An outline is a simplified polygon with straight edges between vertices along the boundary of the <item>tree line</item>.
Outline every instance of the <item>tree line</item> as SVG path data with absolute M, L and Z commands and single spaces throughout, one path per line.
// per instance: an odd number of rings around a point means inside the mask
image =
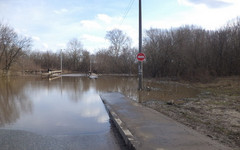
M 183 77 L 189 79 L 202 79 L 213 76 L 225 76 L 240 75 L 240 18 L 231 21 L 225 26 L 220 29 L 215 31 L 202 29 L 201 27 L 193 26 L 183 26 L 178 28 L 174 28 L 166 30 L 160 29 L 151 29 L 146 31 L 146 36 L 144 40 L 144 48 L 147 58 L 145 65 L 145 75 L 153 77 Z
M 146 30 L 143 42 L 143 51 L 146 55 L 146 59 L 144 62 L 144 76 L 149 77 L 172 77 L 201 80 L 217 76 L 223 76 L 240 75 L 240 18 L 236 18 L 228 23 L 223 27 L 217 30 L 207 30 L 197 26 L 187 25 L 176 28 L 164 29 L 153 28 Z M 9 70 L 28 70 L 60 69 L 60 60 L 62 56 L 64 70 L 87 73 L 90 69 L 96 73 L 117 74 L 137 74 L 137 63 L 136 56 L 138 52 L 137 48 L 132 46 L 130 37 L 125 33 L 117 28 L 106 32 L 105 38 L 110 42 L 109 48 L 99 49 L 97 53 L 92 55 L 83 48 L 83 44 L 76 38 L 69 40 L 66 48 L 61 52 L 45 51 L 47 52 L 30 51 L 32 43 L 31 39 L 18 35 L 11 27 L 0 23 L 0 70 L 4 73 L 8 73 Z
M 62 60 L 62 64 L 63 70 L 67 71 L 78 72 L 86 72 L 89 70 L 90 62 L 90 55 L 88 51 L 84 49 L 82 44 L 78 39 L 74 38 L 68 42 L 67 47 L 66 49 L 63 49 L 57 52 L 48 51 L 44 52 L 32 51 L 29 55 L 29 59 L 33 61 L 33 63 L 37 65 L 38 66 L 37 68 L 41 70 L 49 70 L 47 69 L 54 70 L 60 70 L 61 66 L 61 58 Z

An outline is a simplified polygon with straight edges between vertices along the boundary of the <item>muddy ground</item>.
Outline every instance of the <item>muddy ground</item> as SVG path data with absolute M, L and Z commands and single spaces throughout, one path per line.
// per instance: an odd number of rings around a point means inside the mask
M 181 82 L 181 84 L 186 84 L 187 86 L 191 86 L 201 91 L 195 97 L 191 98 L 180 98 L 182 99 L 164 101 L 158 100 L 152 100 L 144 101 L 143 105 L 147 106 L 156 110 L 194 129 L 206 135 L 211 138 L 231 147 L 234 149 L 240 149 L 240 77 L 230 77 L 226 78 L 218 78 L 208 83 L 191 83 Z M 155 87 L 149 87 L 145 90 L 150 90 Z

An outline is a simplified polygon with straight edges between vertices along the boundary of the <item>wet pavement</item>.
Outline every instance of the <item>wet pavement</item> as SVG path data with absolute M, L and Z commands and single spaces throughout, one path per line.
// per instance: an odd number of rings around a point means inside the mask
M 104 133 L 88 134 L 83 135 L 67 136 L 56 137 L 54 136 L 46 136 L 25 131 L 19 130 L 0 130 L 0 149 L 3 150 L 77 150 L 81 149 L 88 150 L 104 150 L 108 149 L 110 150 L 115 149 L 119 150 L 121 149 L 125 149 L 124 144 L 118 141 L 117 136 L 116 138 L 112 130 Z
M 100 95 L 114 121 L 119 130 L 128 146 L 134 149 L 141 150 L 197 150 L 229 150 L 231 149 L 213 140 L 208 137 L 201 134 L 169 118 L 160 113 L 149 108 L 143 106 L 127 98 L 123 95 L 115 92 L 109 93 L 104 93 Z

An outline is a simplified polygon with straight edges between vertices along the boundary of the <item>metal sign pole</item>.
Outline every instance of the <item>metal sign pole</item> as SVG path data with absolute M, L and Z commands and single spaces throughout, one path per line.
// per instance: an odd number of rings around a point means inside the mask
M 141 4 L 141 0 L 139 0 L 139 53 L 143 52 L 142 51 L 142 12 L 141 8 L 142 10 L 141 6 L 142 8 Z M 140 61 L 138 63 L 138 69 L 139 85 L 138 90 L 142 90 L 143 88 L 142 81 L 143 83 L 143 63 L 144 62 Z

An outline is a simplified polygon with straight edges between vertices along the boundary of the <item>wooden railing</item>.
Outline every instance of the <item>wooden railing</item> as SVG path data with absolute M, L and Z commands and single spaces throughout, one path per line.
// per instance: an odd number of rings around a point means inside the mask
M 47 78 L 55 77 L 61 74 L 63 72 L 60 70 L 56 70 L 54 71 L 49 71 L 45 73 L 43 73 L 41 74 L 42 78 L 44 78 L 49 77 Z

